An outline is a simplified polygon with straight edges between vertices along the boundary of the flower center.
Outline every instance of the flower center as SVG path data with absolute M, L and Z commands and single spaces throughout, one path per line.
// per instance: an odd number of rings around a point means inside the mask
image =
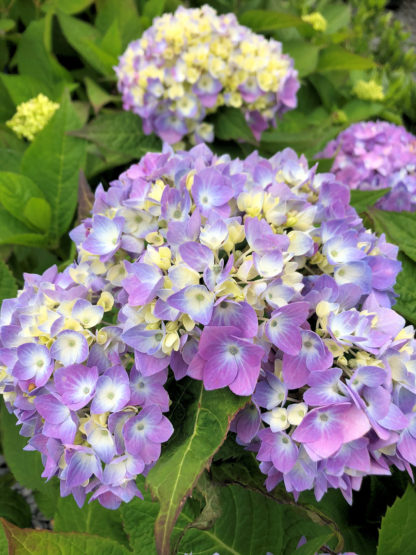
M 229 347 L 229 350 L 228 348 L 230 354 L 234 356 L 238 354 L 239 352 L 239 351 L 238 347 L 237 347 L 233 345 Z

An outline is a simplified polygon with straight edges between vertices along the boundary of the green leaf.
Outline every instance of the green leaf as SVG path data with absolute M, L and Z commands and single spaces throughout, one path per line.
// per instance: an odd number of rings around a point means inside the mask
M 333 537 L 333 533 L 322 534 L 322 528 L 305 520 L 301 521 L 303 528 L 291 526 L 299 520 L 296 508 L 284 506 L 260 494 L 238 486 L 220 487 L 220 499 L 222 511 L 221 517 L 216 520 L 213 527 L 207 530 L 188 529 L 179 545 L 178 554 L 191 553 L 195 555 L 211 555 L 216 552 L 226 555 L 261 555 L 271 552 L 276 554 L 289 553 L 296 553 L 290 546 L 296 546 L 304 533 L 313 536 L 308 545 L 313 549 L 303 551 L 308 555 L 314 553 L 323 545 L 330 541 Z M 192 524 L 192 518 L 185 509 L 181 516 L 182 520 Z
M 340 46 L 332 45 L 321 51 L 319 58 L 317 70 L 322 72 L 329 71 L 364 69 L 372 69 L 376 64 L 369 58 L 365 58 L 356 54 L 352 53 Z
M 43 555 L 48 554 L 81 555 L 131 555 L 131 552 L 121 545 L 114 541 L 97 536 L 78 533 L 57 533 L 44 530 L 40 531 L 31 529 L 21 529 L 16 527 L 3 519 L 0 522 L 5 532 L 8 541 L 9 549 L 9 553 L 16 555 Z
M 396 303 L 393 308 L 414 325 L 416 325 L 416 290 L 414 284 L 414 280 L 416 273 L 416 263 L 400 251 L 398 257 L 402 264 L 402 269 L 398 276 L 394 287 L 395 291 L 399 296 L 396 300 Z
M 319 47 L 303 40 L 290 40 L 284 42 L 283 51 L 294 59 L 294 65 L 298 72 L 300 77 L 303 77 L 315 71 L 318 61 Z
M 280 128 L 266 131 L 262 134 L 261 148 L 260 151 L 261 155 L 270 156 L 276 152 L 287 147 L 293 148 L 299 155 L 303 153 L 313 155 L 321 150 L 327 142 L 333 138 L 338 132 L 337 128 L 321 126 L 323 127 L 309 126 L 302 131 L 294 132 L 280 130 Z
M 16 418 L 13 414 L 9 414 L 3 402 L 2 401 L 0 410 L 1 422 L 1 442 L 3 449 L 3 454 L 9 468 L 16 480 L 23 486 L 32 490 L 46 491 L 49 490 L 56 498 L 58 494 L 55 479 L 47 482 L 40 476 L 44 469 L 41 459 L 40 453 L 33 451 L 24 451 L 23 449 L 27 443 L 27 439 L 19 435 L 18 428 L 16 424 Z
M 331 81 L 327 76 L 317 73 L 313 73 L 315 74 L 309 75 L 308 79 L 312 84 L 314 88 L 318 93 L 322 103 L 328 111 L 332 111 L 336 106 L 342 105 L 344 100 L 338 89 Z
M 416 213 L 406 212 L 398 212 L 386 211 L 375 209 L 370 209 L 369 215 L 377 231 L 385 233 L 389 241 L 396 244 L 404 253 L 414 261 L 416 261 Z
M 19 41 L 16 56 L 19 74 L 32 77 L 41 82 L 48 90 L 52 94 L 57 82 L 63 75 L 63 69 L 47 50 L 45 46 L 45 19 L 41 19 L 36 21 L 32 21 L 23 34 Z
M 122 42 L 123 51 L 131 41 L 140 37 L 143 29 L 136 5 L 134 0 L 96 0 L 97 12 L 97 16 L 95 22 L 95 27 L 104 35 L 115 20 L 118 26 Z
M 145 4 L 144 6 L 143 13 L 144 16 L 149 18 L 152 21 L 154 18 L 159 16 L 163 14 L 165 4 L 165 0 L 148 0 Z
M 84 81 L 85 81 L 86 88 L 88 97 L 94 109 L 95 113 L 98 113 L 103 106 L 117 99 L 117 97 L 110 94 L 98 85 L 91 79 L 87 76 Z
M 63 34 L 71 46 L 96 70 L 104 76 L 113 76 L 114 72 L 112 68 L 117 64 L 117 57 L 103 49 L 98 43 L 102 37 L 98 30 L 91 25 L 81 20 L 59 12 L 58 18 Z
M 190 403 L 186 410 L 185 421 L 175 427 L 175 433 L 156 464 L 150 471 L 147 478 L 147 482 L 152 492 L 158 499 L 160 503 L 160 510 L 155 526 L 155 538 L 158 551 L 161 555 L 170 555 L 170 539 L 174 525 L 186 500 L 204 469 L 209 467 L 212 458 L 223 442 L 229 429 L 231 420 L 235 413 L 245 405 L 248 399 L 236 396 L 227 389 L 212 391 L 205 391 L 202 382 L 189 382 L 188 391 L 191 396 Z M 182 405 L 185 399 L 181 399 Z
M 318 160 L 317 161 L 318 165 L 317 172 L 321 173 L 325 173 L 330 172 L 333 165 L 334 160 L 334 156 L 333 158 L 322 158 Z
M 0 258 L 0 301 L 7 298 L 12 298 L 16 296 L 17 292 L 17 286 L 16 281 L 12 273 L 6 264 Z
M 219 111 L 215 118 L 215 136 L 222 140 L 234 140 L 243 139 L 251 143 L 255 142 L 253 134 L 247 123 L 241 110 L 234 108 L 226 108 L 220 111 Z
M 30 246 L 47 246 L 48 242 L 46 235 L 42 235 L 38 233 L 35 233 L 28 227 L 20 221 L 15 218 L 0 205 L 0 245 L 14 245 L 12 244 Z
M 110 26 L 100 42 L 100 47 L 106 52 L 118 58 L 123 52 L 122 43 L 118 22 L 115 20 Z
M 51 216 L 50 237 L 55 241 L 68 229 L 73 217 L 77 201 L 77 191 L 79 171 L 85 163 L 85 145 L 84 141 L 68 135 L 67 130 L 76 128 L 79 123 L 78 119 L 68 99 L 64 98 L 60 107 L 48 124 L 36 137 L 25 153 L 22 160 L 22 171 L 38 185 L 51 208 Z
M 94 0 L 50 0 L 49 2 L 45 3 L 45 7 L 49 5 L 49 4 L 60 10 L 66 14 L 71 15 L 79 13 L 83 11 L 92 4 Z
M 321 13 L 325 18 L 327 22 L 327 27 L 324 34 L 331 34 L 341 30 L 342 29 L 348 27 L 351 19 L 351 6 L 343 3 L 332 3 L 327 5 L 322 9 Z
M 390 188 L 381 189 L 372 191 L 358 190 L 351 190 L 351 197 L 350 204 L 355 208 L 358 213 L 362 213 L 372 206 L 381 198 L 387 194 L 390 190 Z
M 31 197 L 24 207 L 23 213 L 25 218 L 36 228 L 44 232 L 48 232 L 51 220 L 51 208 L 47 201 L 43 198 Z
M 4 518 L 16 525 L 20 527 L 30 527 L 32 522 L 31 513 L 29 506 L 26 501 L 17 491 L 13 490 L 6 484 L 0 484 L 0 517 Z
M 28 75 L 1 74 L 0 77 L 9 94 L 10 97 L 15 105 L 25 102 L 35 97 L 40 93 L 42 93 L 50 97 L 52 89 L 37 79 Z
M 141 121 L 139 117 L 131 112 L 123 111 L 114 111 L 100 114 L 86 126 L 82 129 L 73 133 L 75 136 L 84 138 L 96 144 L 101 148 L 110 152 L 116 152 L 128 157 L 137 159 L 149 151 L 161 151 L 160 141 L 153 135 L 145 136 L 141 129 Z
M 284 539 L 283 530 L 284 508 L 271 500 L 256 493 L 237 486 L 229 486 L 220 488 L 220 498 L 222 510 L 222 515 L 215 523 L 212 529 L 204 531 L 190 528 L 186 533 L 180 544 L 178 553 L 193 553 L 193 555 L 211 555 L 215 552 L 225 555 L 265 555 L 268 551 L 279 555 L 282 551 Z M 185 513 L 181 516 L 187 520 L 188 524 L 192 524 L 192 518 Z
M 53 482 L 51 487 L 42 487 L 42 489 L 32 491 L 37 505 L 44 516 L 50 519 L 53 519 L 55 514 L 58 499 L 60 498 L 60 491 L 58 478 Z
M 358 99 L 353 99 L 346 103 L 342 108 L 347 116 L 349 123 L 356 122 L 368 119 L 377 115 L 381 113 L 384 109 L 384 105 L 380 103 L 372 102 L 367 101 Z
M 9 553 L 8 544 L 6 536 L 4 530 L 2 526 L 0 526 L 0 554 L 3 555 L 8 555 Z
M 414 524 L 416 517 L 416 493 L 414 487 L 409 485 L 403 497 L 397 498 L 392 507 L 388 508 L 385 515 L 382 520 L 377 551 L 377 555 L 414 555 L 416 542 L 416 528 Z
M 26 143 L 18 138 L 12 131 L 5 127 L 0 126 L 0 168 L 4 171 L 10 171 L 16 173 L 20 172 L 20 162 L 26 147 Z
M 89 503 L 85 503 L 83 507 L 79 508 L 71 495 L 64 498 L 60 497 L 57 502 L 56 511 L 54 518 L 54 531 L 59 532 L 82 532 L 112 539 L 128 547 L 129 543 L 127 537 L 122 528 L 121 516 L 121 512 L 105 509 L 96 501 Z
M 159 504 L 156 502 L 152 502 L 150 494 L 144 490 L 144 481 L 140 475 L 137 480 L 137 484 L 144 496 L 144 500 L 135 498 L 127 504 L 122 504 L 120 508 L 123 526 L 123 528 L 129 539 L 131 548 L 135 555 L 157 555 L 156 551 L 154 533 L 154 526 L 159 510 Z M 180 515 L 178 522 L 183 518 Z
M 327 535 L 322 535 L 314 538 L 310 540 L 306 543 L 300 547 L 296 549 L 296 555 L 309 555 L 318 552 L 322 546 L 326 546 L 331 539 L 333 535 L 331 534 L 325 534 Z
M 24 207 L 32 197 L 43 197 L 42 192 L 34 182 L 29 178 L 23 175 L 11 172 L 0 172 L 0 199 L 1 203 L 6 210 L 16 218 L 27 225 L 30 221 L 24 214 Z
M 7 32 L 14 28 L 16 24 L 14 20 L 5 18 L 1 18 L 3 19 L 0 19 L 0 36 L 4 35 Z
M 298 26 L 304 24 L 302 20 L 295 15 L 288 13 L 265 10 L 250 10 L 243 13 L 239 18 L 240 23 L 249 27 L 256 32 L 273 31 L 279 29 Z

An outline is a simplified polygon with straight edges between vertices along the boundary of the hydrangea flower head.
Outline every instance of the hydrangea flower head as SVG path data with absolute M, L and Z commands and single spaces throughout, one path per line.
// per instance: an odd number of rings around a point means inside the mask
M 353 124 L 342 132 L 337 138 L 329 142 L 325 149 L 316 158 L 330 158 L 335 157 L 332 170 L 338 181 L 353 189 L 372 190 L 391 188 L 390 192 L 378 201 L 377 207 L 384 210 L 397 211 L 416 211 L 416 138 L 402 127 L 383 121 L 374 122 L 370 121 Z
M 61 479 L 61 495 L 73 494 L 78 504 L 82 505 L 88 492 L 92 492 L 92 497 L 108 508 L 117 508 L 120 503 L 141 495 L 135 484 L 135 477 L 149 468 L 160 455 L 160 443 L 166 441 L 174 429 L 163 413 L 169 408 L 169 397 L 163 386 L 166 380 L 166 372 L 160 372 L 151 383 L 134 367 L 127 371 L 133 359 L 120 339 L 121 329 L 104 324 L 105 314 L 111 310 L 113 297 L 109 292 L 99 293 L 75 282 L 69 274 L 77 275 L 79 267 L 75 266 L 60 275 L 54 266 L 41 276 L 26 275 L 25 286 L 17 298 L 3 302 L 0 316 L 1 326 L 1 390 L 8 407 L 13 410 L 22 426 L 21 434 L 30 438 L 27 449 L 40 451 L 45 467 L 43 477 L 48 479 L 56 475 Z
M 382 101 L 385 97 L 382 86 L 374 80 L 367 81 L 359 80 L 355 85 L 353 89 L 353 93 L 359 98 L 364 100 L 375 101 Z
M 263 130 L 275 123 L 275 117 L 296 106 L 296 93 L 299 86 L 296 72 L 293 68 L 293 60 L 282 52 L 282 45 L 273 39 L 269 40 L 239 24 L 234 14 L 218 15 L 212 7 L 206 6 L 192 10 L 180 6 L 174 14 L 167 14 L 155 19 L 152 26 L 144 32 L 142 38 L 131 43 L 121 58 L 116 70 L 119 90 L 122 94 L 124 108 L 142 116 L 144 133 L 154 132 L 171 145 L 188 138 L 193 144 L 213 141 L 213 125 L 204 119 L 223 105 L 241 109 L 254 135 L 259 138 Z
M 18 418 L 30 447 L 42 452 L 46 477 L 59 476 L 63 495 L 72 493 L 81 504 L 87 492 L 108 508 L 139 495 L 133 479 L 157 463 L 162 445 L 172 434 L 166 378 L 200 380 L 208 391 L 227 387 L 236 395 L 251 396 L 251 402 L 231 424 L 239 442 L 255 451 L 270 490 L 280 481 L 294 495 L 311 488 L 319 500 L 329 487 L 339 488 L 349 501 L 366 474 L 388 474 L 391 465 L 408 470 L 416 461 L 415 405 L 416 395 L 414 330 L 392 308 L 395 298 L 393 286 L 401 265 L 397 260 L 397 248 L 364 228 L 363 223 L 349 203 L 349 190 L 330 174 L 319 174 L 289 148 L 267 160 L 254 153 L 244 160 L 215 155 L 203 144 L 187 152 L 176 152 L 167 146 L 162 153 L 149 153 L 112 182 L 108 190 L 97 187 L 92 214 L 70 233 L 78 248 L 78 260 L 59 275 L 54 267 L 41 276 L 26 275 L 25 287 L 16 298 L 3 302 L 0 325 L 0 364 L 4 399 Z
M 314 30 L 318 31 L 323 32 L 327 29 L 327 21 L 323 15 L 319 12 L 311 12 L 313 13 L 303 15 L 301 18 L 304 22 L 308 23 L 312 26 Z
M 39 94 L 38 96 L 26 102 L 18 104 L 16 114 L 5 124 L 12 129 L 19 138 L 23 137 L 32 142 L 37 133 L 43 129 L 52 117 L 55 112 L 59 107 L 59 104 L 52 101 L 43 94 Z

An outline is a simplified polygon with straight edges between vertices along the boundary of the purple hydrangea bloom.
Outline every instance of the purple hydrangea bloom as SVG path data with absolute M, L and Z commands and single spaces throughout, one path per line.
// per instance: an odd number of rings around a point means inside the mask
M 384 121 L 369 122 L 355 123 L 340 133 L 338 137 L 330 142 L 321 153 L 316 156 L 320 158 L 331 158 L 335 156 L 332 170 L 338 181 L 353 189 L 372 190 L 391 188 L 390 192 L 381 198 L 376 205 L 380 209 L 391 211 L 416 211 L 416 138 L 404 128 Z
M 169 418 L 170 399 L 164 385 L 169 380 L 201 380 L 208 391 L 223 388 L 251 399 L 231 424 L 238 441 L 256 454 L 270 490 L 280 482 L 296 497 L 305 489 L 313 489 L 319 500 L 329 488 L 339 488 L 349 502 L 365 475 L 390 473 L 390 466 L 411 472 L 416 446 L 416 345 L 414 331 L 394 309 L 394 285 L 400 266 L 397 247 L 364 228 L 363 222 L 349 203 L 349 190 L 331 174 L 319 174 L 289 148 L 266 160 L 254 152 L 243 161 L 215 155 L 203 144 L 177 154 L 167 145 L 162 153 L 149 153 L 114 180 L 107 191 L 98 186 L 92 213 L 71 234 L 79 251 L 78 259 L 61 274 L 53 267 L 40 276 L 28 274 L 17 298 L 4 301 L 0 313 L 0 388 L 9 410 L 14 412 L 31 448 L 42 452 L 45 478 L 59 477 L 62 495 L 72 494 L 80 505 L 89 496 L 112 509 L 140 494 L 135 485 L 135 477 L 150 470 L 173 431 Z M 207 104 L 212 83 L 198 83 Z M 242 91 L 246 98 L 258 92 L 253 83 Z
M 276 117 L 297 106 L 296 95 L 299 83 L 292 59 L 282 52 L 282 44 L 273 39 L 267 40 L 264 36 L 254 33 L 248 28 L 239 24 L 234 14 L 217 15 L 214 9 L 206 5 L 201 8 L 193 9 L 179 7 L 175 13 L 156 18 L 140 39 L 133 41 L 122 56 L 115 70 L 118 77 L 118 87 L 122 95 L 124 109 L 132 111 L 143 118 L 143 129 L 146 134 L 154 132 L 170 145 L 187 139 L 193 144 L 213 141 L 213 125 L 205 121 L 206 116 L 214 112 L 223 105 L 241 109 L 255 137 L 259 139 L 263 130 L 276 125 Z

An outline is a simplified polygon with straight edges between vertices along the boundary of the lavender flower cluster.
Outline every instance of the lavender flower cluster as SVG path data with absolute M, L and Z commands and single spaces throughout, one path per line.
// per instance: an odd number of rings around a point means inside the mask
M 202 381 L 207 391 L 227 387 L 237 395 L 252 395 L 251 406 L 239 413 L 233 423 L 239 441 L 256 451 L 269 490 L 281 481 L 295 494 L 313 487 L 318 500 L 329 487 L 339 488 L 348 500 L 367 474 L 388 474 L 390 464 L 404 470 L 416 463 L 416 356 L 414 330 L 391 307 L 394 301 L 393 285 L 400 268 L 395 247 L 366 229 L 349 202 L 349 190 L 330 174 L 319 174 L 289 148 L 267 160 L 254 153 L 244 160 L 217 157 L 203 144 L 187 152 L 149 153 L 112 182 L 108 190 L 97 187 L 92 215 L 70 233 L 78 248 L 78 260 L 60 274 L 53 267 L 41 276 L 25 275 L 25 286 L 16 299 L 3 301 L 0 323 L 0 384 L 7 404 L 22 425 L 21 433 L 29 438 L 28 448 L 41 451 L 45 467 L 43 477 L 59 476 L 62 496 L 72 493 L 80 505 L 89 491 L 104 506 L 113 508 L 139 494 L 133 479 L 156 463 L 162 445 L 174 431 L 166 415 L 170 400 L 164 387 L 169 368 L 177 381 L 187 376 Z
M 206 5 L 197 9 L 178 8 L 174 14 L 167 14 L 155 19 L 152 26 L 146 30 L 141 38 L 131 43 L 115 69 L 118 76 L 118 88 L 122 94 L 124 109 L 133 111 L 143 118 L 143 129 L 146 134 L 154 132 L 166 142 L 172 145 L 187 137 L 193 144 L 213 141 L 213 126 L 204 119 L 223 105 L 241 109 L 254 135 L 259 139 L 262 131 L 275 123 L 275 117 L 296 106 L 296 93 L 299 87 L 297 73 L 293 68 L 293 60 L 282 52 L 282 44 L 272 39 L 268 40 L 239 24 L 234 14 L 218 15 L 214 9 Z
M 416 211 L 416 138 L 402 127 L 384 121 L 370 122 L 372 121 L 353 124 L 341 133 L 336 139 L 331 141 L 317 157 L 322 158 L 330 158 L 335 157 L 331 171 L 336 175 L 337 180 L 353 189 L 372 190 L 391 188 L 390 192 L 378 201 L 377 207 L 389 211 Z

